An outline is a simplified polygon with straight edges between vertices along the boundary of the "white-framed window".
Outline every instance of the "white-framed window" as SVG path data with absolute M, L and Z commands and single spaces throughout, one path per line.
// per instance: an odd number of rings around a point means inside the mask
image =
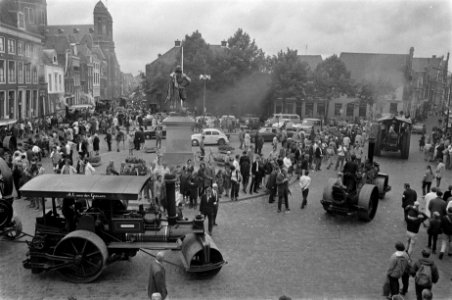
M 5 83 L 6 81 L 6 65 L 5 60 L 0 60 L 0 83 Z
M 22 56 L 24 55 L 24 42 L 22 41 L 18 41 L 17 46 L 17 55 Z
M 33 84 L 37 84 L 38 82 L 38 77 L 37 66 L 33 66 L 32 71 L 32 80 Z
M 8 83 L 16 83 L 16 62 L 14 61 L 8 61 Z
M 62 76 L 63 75 L 59 74 L 59 83 L 60 91 L 64 90 L 63 89 L 62 80 Z
M 26 63 L 25 66 L 25 83 L 30 84 L 31 82 L 31 65 L 30 63 Z
M 56 75 L 58 75 L 55 71 L 54 76 L 55 90 L 56 91 L 58 92 L 59 91 L 58 82 L 58 76 Z
M 6 102 L 6 91 L 0 91 L 0 117 L 1 119 L 5 118 Z
M 22 61 L 18 61 L 17 64 L 18 81 L 19 84 L 23 84 L 24 82 L 24 66 Z
M 32 55 L 33 58 L 37 58 L 38 56 L 38 50 L 39 46 L 37 45 L 32 45 L 33 54 L 32 52 L 33 57 Z
M 25 46 L 25 56 L 27 57 L 31 57 L 31 47 L 32 45 L 28 43 L 26 43 Z
M 25 30 L 25 16 L 23 12 L 18 12 L 17 16 L 17 20 L 18 24 L 17 25 L 19 29 Z
M 11 119 L 13 119 L 15 118 L 15 107 L 16 93 L 14 90 L 10 90 L 9 92 L 8 90 L 8 106 L 7 104 L 9 117 Z
M 27 19 L 28 23 L 33 24 L 35 23 L 35 17 L 34 13 L 35 13 L 33 8 L 27 7 L 26 6 L 25 10 L 27 17 Z
M 32 102 L 33 116 L 36 117 L 38 116 L 38 92 L 37 90 L 33 90 L 32 98 Z
M 49 92 L 52 92 L 52 75 L 50 74 L 48 74 L 48 86 Z
M 16 41 L 12 39 L 8 39 L 8 53 L 11 54 L 16 54 Z
M 5 38 L 2 36 L 0 36 L 0 52 L 3 53 L 5 52 Z

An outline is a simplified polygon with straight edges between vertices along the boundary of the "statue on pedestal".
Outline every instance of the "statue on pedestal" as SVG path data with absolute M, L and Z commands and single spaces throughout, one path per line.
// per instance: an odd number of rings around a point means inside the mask
M 184 106 L 183 104 L 187 97 L 185 88 L 191 83 L 191 79 L 184 73 L 182 72 L 182 68 L 178 65 L 175 70 L 175 71 L 170 74 L 170 80 L 168 86 L 168 91 L 165 103 L 168 102 L 170 103 L 170 109 L 180 112 L 180 111 L 184 111 Z

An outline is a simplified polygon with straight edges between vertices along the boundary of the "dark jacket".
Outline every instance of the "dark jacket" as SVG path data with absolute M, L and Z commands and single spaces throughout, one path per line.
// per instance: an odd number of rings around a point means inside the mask
M 95 151 L 99 151 L 100 147 L 99 148 L 100 144 L 100 141 L 98 136 L 94 136 L 93 141 L 93 150 Z
M 429 226 L 427 232 L 430 235 L 437 235 L 441 233 L 442 232 L 441 227 L 441 218 L 431 218 L 429 222 Z
M 276 178 L 276 182 L 278 191 L 278 195 L 282 195 L 288 192 L 288 179 L 287 175 L 284 170 L 282 170 L 277 174 Z
M 276 189 L 277 185 L 276 183 L 277 173 L 278 175 L 277 170 L 273 170 L 270 175 L 266 186 L 268 190 L 271 190 Z
M 434 212 L 438 212 L 440 215 L 442 217 L 446 215 L 446 206 L 447 206 L 446 202 L 442 199 L 438 197 L 434 199 L 432 199 L 429 203 L 428 208 L 432 215 L 433 215 Z
M 402 201 L 402 208 L 406 208 L 408 205 L 412 205 L 416 202 L 417 198 L 417 194 L 416 191 L 410 188 L 408 188 L 403 192 Z
M 441 222 L 441 228 L 443 233 L 447 235 L 452 235 L 452 216 L 451 214 L 445 215 L 447 216 L 442 217 Z
M 443 200 L 447 202 L 448 198 L 450 198 L 452 195 L 452 191 L 450 190 L 446 190 L 448 191 L 445 191 L 443 196 Z
M 421 223 L 422 223 L 428 218 L 424 213 L 420 212 L 415 208 L 411 206 L 408 206 L 404 209 L 407 211 L 406 220 L 405 218 L 407 225 L 407 231 L 414 233 L 418 233 Z
M 204 194 L 201 196 L 200 203 L 200 213 L 203 215 L 207 215 L 209 213 L 208 202 L 209 199 L 208 199 L 206 194 Z
M 246 155 L 242 155 L 239 160 L 240 170 L 242 177 L 249 176 L 250 172 L 250 167 L 251 163 L 249 157 Z
M 421 265 L 424 265 L 432 267 L 431 268 L 432 279 L 432 283 L 437 283 L 439 279 L 439 274 L 438 269 L 434 262 L 429 258 L 423 258 L 425 257 L 421 258 L 414 264 L 413 269 L 413 275 L 414 277 L 419 269 L 420 269 Z

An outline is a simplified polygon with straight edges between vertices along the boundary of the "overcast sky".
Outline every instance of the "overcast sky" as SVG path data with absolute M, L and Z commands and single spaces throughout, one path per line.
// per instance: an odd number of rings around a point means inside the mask
M 174 41 L 198 30 L 209 44 L 217 44 L 233 35 L 237 29 L 241 28 L 255 40 L 258 47 L 262 48 L 267 55 L 275 55 L 279 50 L 296 49 L 301 54 L 318 54 L 327 55 L 345 52 L 394 53 L 400 54 L 408 52 L 412 45 L 415 49 L 415 57 L 446 56 L 452 45 L 452 1 L 445 0 L 437 1 L 393 1 L 296 0 L 179 0 L 103 0 L 113 18 L 113 30 L 117 56 L 123 72 L 137 73 L 145 70 L 145 64 L 151 62 L 174 46 Z M 98 0 L 47 0 L 49 25 L 66 24 L 93 24 L 92 12 Z

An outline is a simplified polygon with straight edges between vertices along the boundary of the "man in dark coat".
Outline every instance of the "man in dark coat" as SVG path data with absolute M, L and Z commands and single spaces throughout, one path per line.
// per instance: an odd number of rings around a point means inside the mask
M 277 187 L 276 180 L 278 172 L 278 168 L 277 166 L 273 166 L 273 169 L 271 173 L 270 174 L 267 184 L 267 188 L 269 191 L 269 203 L 273 203 L 274 202 L 274 198 L 276 194 L 277 190 Z
M 260 179 L 261 175 L 262 164 L 261 161 L 260 156 L 256 156 L 256 158 L 252 165 L 251 171 L 252 177 L 252 178 L 249 191 L 250 194 L 255 193 L 257 193 L 258 183 Z
M 280 158 L 278 161 L 279 168 L 278 173 L 276 177 L 276 181 L 278 194 L 278 213 L 282 211 L 281 210 L 282 202 L 284 201 L 286 212 L 290 211 L 289 207 L 288 198 L 288 176 L 286 172 L 283 168 L 283 162 Z
M 251 162 L 249 156 L 248 156 L 246 151 L 244 151 L 242 156 L 241 156 L 239 160 L 240 170 L 242 176 L 243 192 L 246 193 L 246 189 L 248 185 L 249 181 L 250 174 L 250 170 Z
M 430 250 L 424 249 L 422 252 L 422 257 L 414 264 L 413 269 L 413 274 L 415 278 L 415 287 L 417 300 L 422 300 L 422 292 L 425 288 L 431 290 L 433 285 L 438 282 L 439 278 L 439 274 L 438 269 L 433 260 L 429 258 L 430 256 Z M 425 268 L 429 268 L 431 270 L 424 271 Z
M 160 293 L 160 294 L 164 300 L 167 296 L 166 279 L 166 273 L 164 268 L 162 264 L 164 256 L 163 251 L 156 254 L 155 260 L 151 261 L 150 272 L 148 283 L 148 295 L 151 300 L 152 294 L 156 293 Z
M 404 217 L 406 220 L 406 212 L 407 214 L 406 207 L 409 205 L 414 205 L 417 199 L 417 195 L 416 191 L 410 188 L 410 184 L 408 183 L 406 183 L 404 184 L 405 190 L 403 193 L 402 200 L 402 207 L 404 211 Z

